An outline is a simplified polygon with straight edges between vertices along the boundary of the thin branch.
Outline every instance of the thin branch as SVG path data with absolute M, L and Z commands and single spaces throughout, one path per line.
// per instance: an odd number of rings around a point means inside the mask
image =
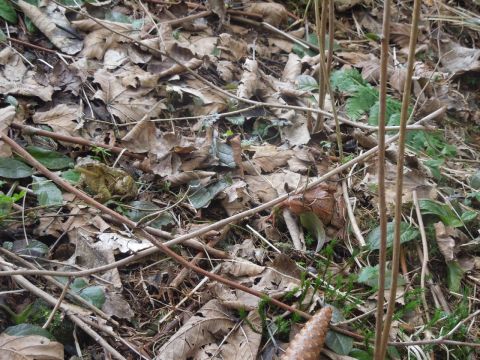
M 429 260 L 428 256 L 428 252 L 427 239 L 425 229 L 421 212 L 419 204 L 416 189 L 413 192 L 413 201 L 416 211 L 417 219 L 419 227 L 421 237 L 423 252 L 421 273 L 420 280 L 420 287 L 422 290 L 422 302 L 424 307 L 424 311 L 427 321 L 430 321 L 429 311 L 427 303 L 426 298 L 425 278 L 427 270 L 427 265 Z
M 48 318 L 42 328 L 45 329 L 49 326 L 53 319 L 57 310 L 58 310 L 65 296 L 72 281 L 72 278 L 69 278 L 66 283 L 58 300 L 54 307 L 50 313 Z

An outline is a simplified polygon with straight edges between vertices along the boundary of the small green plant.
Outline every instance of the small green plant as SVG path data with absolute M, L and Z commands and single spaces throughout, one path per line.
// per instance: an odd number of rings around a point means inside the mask
M 372 125 L 378 125 L 379 109 L 379 93 L 377 89 L 364 80 L 359 72 L 355 69 L 334 71 L 331 76 L 331 82 L 332 88 L 344 94 L 347 98 L 345 106 L 346 113 L 351 119 L 356 120 L 360 119 L 363 115 L 368 115 L 368 123 Z M 437 133 L 427 132 L 419 130 L 409 132 L 407 138 L 407 145 L 418 153 L 423 152 L 435 160 L 451 157 L 456 155 L 456 147 L 447 143 L 442 133 Z M 386 121 L 388 126 L 397 126 L 400 124 L 401 102 L 390 96 L 387 96 L 386 105 Z M 431 163 L 426 166 L 433 166 L 433 171 L 438 164 Z
M 6 218 L 10 213 L 14 203 L 18 201 L 24 197 L 26 193 L 26 191 L 22 191 L 19 193 L 17 193 L 10 196 L 2 194 L 0 194 L 0 222 Z
M 107 158 L 108 158 L 111 156 L 111 152 L 107 149 L 103 148 L 104 147 L 93 146 L 91 149 L 91 150 L 94 154 L 96 159 L 101 161 L 106 162 Z

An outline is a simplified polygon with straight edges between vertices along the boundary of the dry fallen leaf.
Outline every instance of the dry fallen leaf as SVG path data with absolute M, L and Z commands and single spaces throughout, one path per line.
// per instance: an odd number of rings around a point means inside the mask
M 0 334 L 0 359 L 5 360 L 33 360 L 37 359 L 48 360 L 64 360 L 64 349 L 62 344 L 58 342 L 52 341 L 45 337 L 37 335 L 21 336 L 11 336 L 4 334 Z
M 250 324 L 244 323 L 238 323 L 230 313 L 230 311 L 217 300 L 211 300 L 206 304 L 177 331 L 157 352 L 156 360 L 165 360 L 176 359 L 180 360 L 190 358 L 201 358 L 208 348 L 208 353 L 218 355 L 218 358 L 223 358 L 243 360 L 255 360 L 261 340 L 261 335 L 258 331 L 261 327 L 257 311 L 253 311 L 248 317 Z M 229 334 L 232 329 L 235 332 L 224 338 Z M 225 338 L 225 342 L 221 341 Z

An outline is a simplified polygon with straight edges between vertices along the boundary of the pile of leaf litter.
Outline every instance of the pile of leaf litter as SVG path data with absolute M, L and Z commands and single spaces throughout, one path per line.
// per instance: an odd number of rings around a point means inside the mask
M 21 1 L 0 0 L 0 15 L 3 19 L 0 56 L 0 232 L 0 351 L 56 359 L 78 356 L 95 359 L 279 358 L 304 319 L 275 305 L 273 299 L 312 315 L 323 306 L 333 307 L 333 327 L 328 331 L 323 356 L 333 359 L 371 359 L 378 276 L 379 231 L 376 157 L 363 154 L 377 145 L 379 61 L 382 8 L 377 1 L 335 1 L 335 26 L 330 83 L 333 95 L 326 98 L 322 126 L 317 129 L 320 61 L 312 1 L 281 2 L 227 1 L 191 2 L 150 0 L 146 2 Z M 424 359 L 431 356 L 473 359 L 478 354 L 480 261 L 478 240 L 480 197 L 478 140 L 480 64 L 479 7 L 469 2 L 428 1 L 423 4 L 410 111 L 413 123 L 424 118 L 422 126 L 409 131 L 404 185 L 401 271 L 396 306 L 388 357 Z M 411 3 L 398 1 L 392 9 L 387 120 L 392 137 L 399 122 L 410 28 Z M 396 145 L 388 147 L 386 174 L 389 221 L 395 204 Z M 343 157 L 339 154 L 332 111 L 332 99 L 339 113 Z M 161 241 L 177 254 L 176 262 L 160 251 Z M 202 274 L 178 263 L 178 256 L 204 270 Z M 393 238 L 393 223 L 388 224 L 388 242 Z

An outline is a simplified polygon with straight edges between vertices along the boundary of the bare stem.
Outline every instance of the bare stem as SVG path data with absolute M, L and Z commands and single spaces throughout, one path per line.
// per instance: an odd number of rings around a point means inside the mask
M 389 55 L 390 19 L 391 0 L 385 0 L 384 4 L 382 37 L 381 48 L 380 80 L 379 98 L 378 141 L 379 152 L 378 157 L 378 196 L 380 223 L 380 240 L 379 263 L 379 275 L 375 335 L 374 360 L 382 360 L 380 348 L 382 333 L 384 310 L 384 300 L 387 246 L 386 240 L 387 226 L 387 217 L 385 191 L 385 129 L 386 123 L 387 75 Z
M 393 247 L 392 272 L 390 295 L 389 299 L 395 299 L 396 295 L 399 265 L 400 251 L 400 230 L 402 210 L 403 174 L 406 134 L 406 126 L 409 115 L 408 110 L 409 106 L 415 57 L 415 52 L 418 35 L 418 27 L 422 0 L 415 0 L 414 4 L 411 31 L 410 36 L 409 51 L 405 85 L 403 94 L 400 121 L 400 128 L 398 144 L 397 178 L 396 189 L 396 198 Z M 385 359 L 387 344 L 395 306 L 395 301 L 390 301 L 388 305 L 384 324 L 381 339 L 378 359 Z

